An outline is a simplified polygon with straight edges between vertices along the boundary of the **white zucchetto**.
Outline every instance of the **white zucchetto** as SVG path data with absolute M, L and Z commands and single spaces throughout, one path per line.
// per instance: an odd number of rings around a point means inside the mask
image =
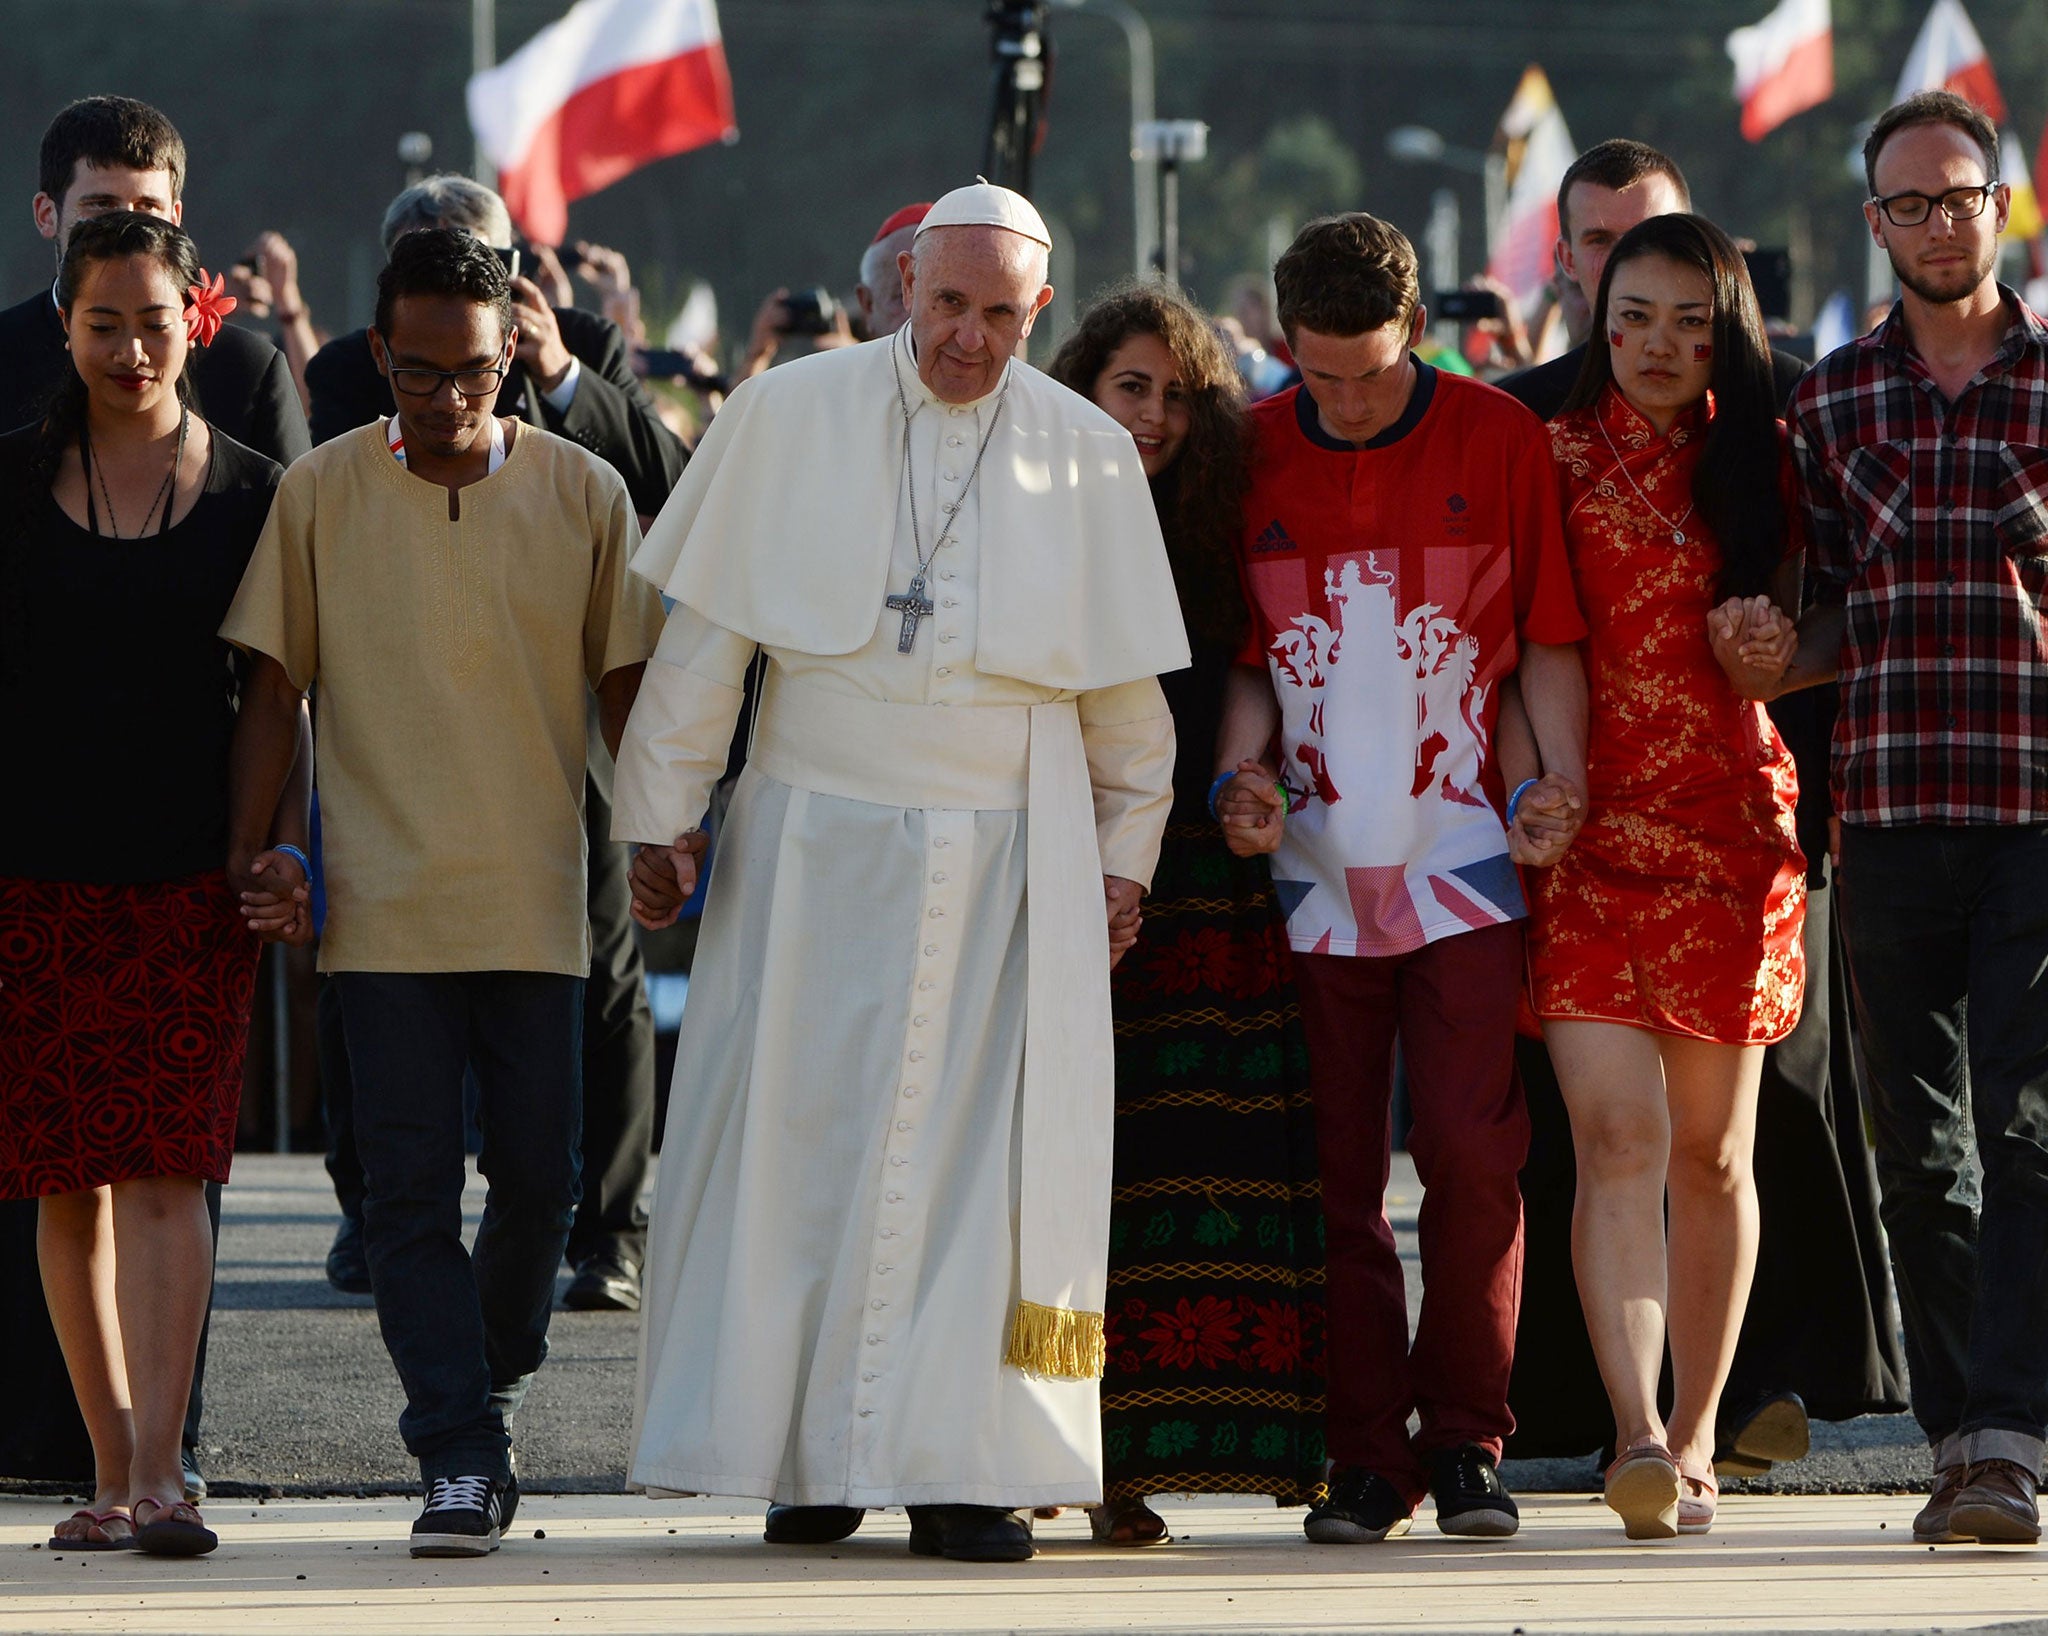
M 975 184 L 953 189 L 934 203 L 918 227 L 917 237 L 935 228 L 974 225 L 992 226 L 1011 231 L 1049 249 L 1051 245 L 1050 233 L 1036 208 L 1021 194 L 978 177 Z

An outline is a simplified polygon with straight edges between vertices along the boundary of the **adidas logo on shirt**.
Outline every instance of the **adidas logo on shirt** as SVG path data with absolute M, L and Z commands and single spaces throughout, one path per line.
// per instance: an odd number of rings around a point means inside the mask
M 1297 549 L 1297 544 L 1287 532 L 1279 520 L 1275 519 L 1252 541 L 1251 550 L 1255 553 L 1270 553 Z

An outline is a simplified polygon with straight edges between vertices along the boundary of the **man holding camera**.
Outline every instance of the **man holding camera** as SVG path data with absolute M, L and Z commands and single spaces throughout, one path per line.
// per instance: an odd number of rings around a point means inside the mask
M 638 512 L 649 518 L 660 510 L 682 469 L 687 453 L 664 425 L 631 371 L 625 336 L 610 320 L 570 307 L 551 307 L 537 284 L 521 274 L 509 213 L 497 193 L 462 176 L 430 177 L 399 194 L 386 211 L 381 233 L 386 256 L 404 233 L 437 225 L 469 232 L 497 250 L 511 278 L 518 345 L 502 396 L 507 412 L 577 442 L 612 465 L 626 482 Z M 394 410 L 388 388 L 374 366 L 366 329 L 330 341 L 307 366 L 313 442 L 320 444 Z
M 647 1176 L 655 1109 L 654 1038 L 640 955 L 631 931 L 624 848 L 609 842 L 611 765 L 594 732 L 585 795 L 590 847 L 588 882 L 592 955 L 583 1026 L 584 1107 L 582 1195 L 567 1255 L 577 1274 L 564 1299 L 580 1309 L 637 1311 L 647 1222 L 639 1200 Z M 519 274 L 509 213 L 497 193 L 462 176 L 430 177 L 400 193 L 387 210 L 381 233 L 387 256 L 407 233 L 442 226 L 467 233 L 495 249 L 509 274 L 517 344 L 498 399 L 502 412 L 573 441 L 617 470 L 642 518 L 658 513 L 688 457 L 631 372 L 625 337 L 615 322 L 574 308 L 550 308 L 538 285 Z M 354 1143 L 347 1055 L 331 984 L 323 984 L 319 1016 L 322 1072 L 330 1126 L 329 1166 L 344 1217 L 328 1262 L 329 1280 L 344 1290 L 367 1291 L 369 1283 L 361 1236 L 362 1168 Z M 393 412 L 392 391 L 375 363 L 367 329 L 328 342 L 307 367 L 314 442 L 324 443 Z
M 786 337 L 808 336 L 816 352 L 895 335 L 908 318 L 898 258 L 909 251 L 931 202 L 916 202 L 899 208 L 884 219 L 863 255 L 855 295 L 861 311 L 861 334 L 856 337 L 850 312 L 822 288 L 793 291 L 781 287 L 769 294 L 754 317 L 744 358 L 732 378 L 736 382 L 752 378 L 771 367 Z

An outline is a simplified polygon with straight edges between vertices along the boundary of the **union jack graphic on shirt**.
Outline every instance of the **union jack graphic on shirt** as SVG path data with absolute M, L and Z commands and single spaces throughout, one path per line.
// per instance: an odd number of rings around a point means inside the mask
M 1526 917 L 1527 911 L 1501 823 L 1480 784 L 1489 749 L 1488 708 L 1494 681 L 1480 674 L 1479 641 L 1438 605 L 1422 600 L 1400 613 L 1395 576 L 1369 551 L 1331 560 L 1322 585 L 1327 616 L 1304 611 L 1276 634 L 1267 655 L 1281 707 L 1285 781 L 1308 792 L 1287 821 L 1273 876 L 1292 944 L 1298 951 L 1366 955 L 1402 954 L 1445 935 Z

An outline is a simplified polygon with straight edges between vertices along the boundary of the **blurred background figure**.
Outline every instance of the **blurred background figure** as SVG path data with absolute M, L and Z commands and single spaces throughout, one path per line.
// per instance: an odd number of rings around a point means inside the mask
M 292 246 L 276 230 L 266 230 L 228 271 L 225 285 L 247 317 L 271 321 L 277 327 L 278 343 L 286 359 L 303 408 L 310 409 L 310 395 L 306 383 L 305 368 L 324 341 L 310 320 L 307 304 L 298 284 L 298 258 Z

